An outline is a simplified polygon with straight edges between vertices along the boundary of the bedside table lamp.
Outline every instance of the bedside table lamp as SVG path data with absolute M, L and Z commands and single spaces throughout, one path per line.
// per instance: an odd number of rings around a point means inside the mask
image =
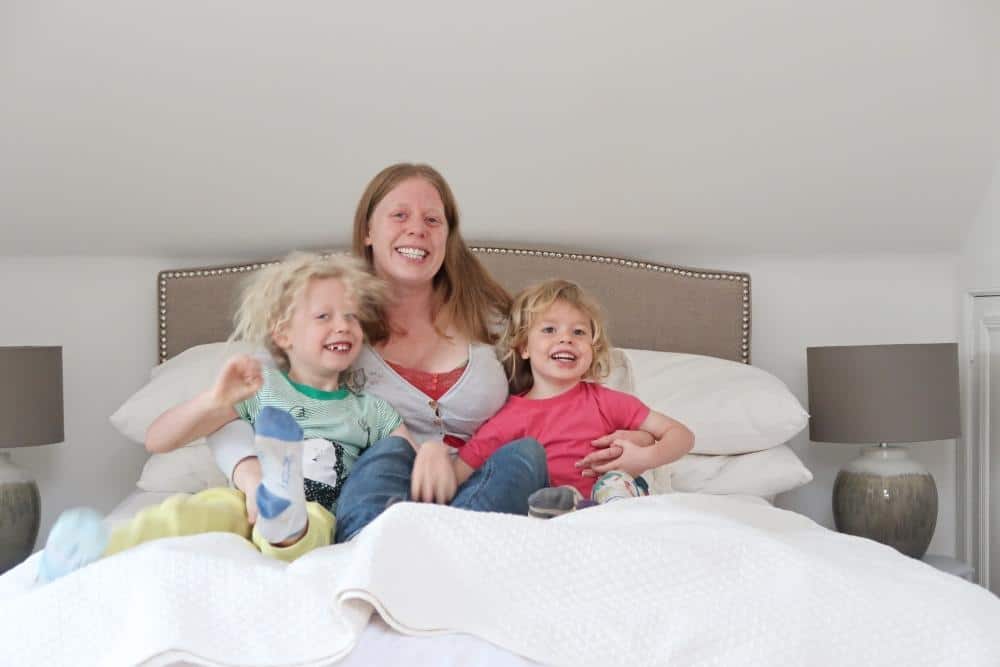
M 933 478 L 924 467 L 907 456 L 906 449 L 887 444 L 951 439 L 960 435 L 959 387 L 957 343 L 824 347 L 809 347 L 807 357 L 811 440 L 817 442 L 846 443 L 874 443 L 878 446 L 864 448 L 860 457 L 847 464 L 836 477 L 833 494 L 834 520 L 839 531 L 879 541 L 917 559 L 924 555 L 933 535 L 937 516 L 937 491 Z
M 0 347 L 0 572 L 4 572 L 31 554 L 38 532 L 40 517 L 40 498 L 37 484 L 31 476 L 13 464 L 9 452 L 1 450 L 8 448 L 56 443 L 63 440 L 62 347 Z

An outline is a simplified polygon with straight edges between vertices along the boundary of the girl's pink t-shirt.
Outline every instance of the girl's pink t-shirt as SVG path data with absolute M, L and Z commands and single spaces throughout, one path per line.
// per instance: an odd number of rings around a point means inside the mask
M 583 476 L 574 464 L 595 449 L 591 441 L 619 429 L 636 430 L 643 423 L 650 412 L 649 408 L 634 396 L 605 387 L 598 383 L 580 382 L 577 386 L 555 397 L 535 400 L 512 395 L 496 415 L 486 422 L 459 451 L 459 457 L 473 468 L 478 468 L 499 448 L 515 439 L 526 437 L 534 437 L 545 449 L 551 486 L 571 485 L 577 488 L 585 497 L 589 497 L 596 478 Z

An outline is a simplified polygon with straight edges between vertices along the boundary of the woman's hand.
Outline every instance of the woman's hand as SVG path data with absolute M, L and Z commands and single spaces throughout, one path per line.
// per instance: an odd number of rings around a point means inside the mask
M 258 511 L 256 501 L 257 490 L 262 478 L 262 473 L 259 459 L 255 456 L 242 459 L 234 468 L 232 476 L 234 486 L 245 494 L 248 520 L 251 525 L 255 523 Z
M 617 438 L 606 449 L 591 453 L 575 465 L 579 468 L 583 468 L 583 476 L 596 477 L 613 470 L 623 471 L 634 477 L 639 476 L 651 467 L 650 460 L 651 449 L 646 446 L 639 445 L 624 438 Z M 618 456 L 614 458 L 609 458 L 609 452 L 618 451 Z
M 615 440 L 622 439 L 626 440 L 640 446 L 648 446 L 656 442 L 654 437 L 651 433 L 641 430 L 628 431 L 630 430 L 617 430 L 617 431 L 592 441 L 592 445 L 599 447 L 608 446 L 614 443 Z
M 653 444 L 655 438 L 649 433 L 641 430 L 637 431 L 618 430 L 612 433 L 593 440 L 591 444 L 597 449 L 575 464 L 578 469 L 582 469 L 583 476 L 596 477 L 610 470 L 623 469 L 617 466 L 617 462 L 624 452 L 623 443 L 644 447 Z
M 213 401 L 220 405 L 231 407 L 251 397 L 261 388 L 263 381 L 261 365 L 258 360 L 248 355 L 239 355 L 228 360 L 219 373 L 215 383 L 210 392 Z
M 457 483 L 454 468 L 448 448 L 442 441 L 427 441 L 417 451 L 411 479 L 411 499 L 417 502 L 431 502 L 439 504 L 446 504 L 451 501 L 457 491 Z

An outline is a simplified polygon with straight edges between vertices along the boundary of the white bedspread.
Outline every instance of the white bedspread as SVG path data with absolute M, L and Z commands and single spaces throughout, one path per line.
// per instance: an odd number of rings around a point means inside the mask
M 351 543 L 318 550 L 288 566 L 263 557 L 239 537 L 217 534 L 157 541 L 98 562 L 46 587 L 31 587 L 35 558 L 0 578 L 0 665 L 129 665 L 181 655 L 196 665 L 318 665 L 331 663 L 349 652 L 375 608 L 392 626 L 405 633 L 466 632 L 541 662 L 569 665 L 644 664 L 697 665 L 1000 665 L 1000 600 L 987 591 L 875 543 L 830 532 L 796 513 L 715 496 L 677 494 L 619 502 L 548 521 L 406 503 L 391 508 Z

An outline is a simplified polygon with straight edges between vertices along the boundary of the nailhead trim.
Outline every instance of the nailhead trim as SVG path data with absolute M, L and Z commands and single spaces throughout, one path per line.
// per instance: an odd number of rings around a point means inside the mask
M 743 282 L 742 299 L 742 331 L 740 347 L 740 358 L 744 364 L 749 364 L 750 303 L 749 278 L 746 274 L 738 274 L 722 272 L 706 272 L 694 271 L 672 266 L 605 256 L 551 251 L 515 249 L 475 246 L 470 248 L 473 252 L 489 254 L 509 254 L 523 256 L 535 256 L 620 265 L 629 268 L 672 274 L 684 277 L 700 279 L 737 281 Z
M 743 282 L 742 297 L 742 332 L 740 348 L 740 357 L 743 363 L 749 364 L 749 337 L 750 327 L 749 276 L 742 274 L 694 271 L 672 266 L 599 255 L 568 253 L 552 251 L 515 249 L 492 247 L 474 246 L 469 249 L 474 253 L 512 255 L 564 259 L 617 265 L 629 268 L 677 275 L 682 277 L 700 279 L 738 281 Z M 223 267 L 160 272 L 158 305 L 159 311 L 159 362 L 164 363 L 167 355 L 167 326 L 166 322 L 168 281 L 187 278 L 212 276 L 253 271 L 278 262 L 264 262 Z
M 214 276 L 254 271 L 277 262 L 256 263 L 213 268 L 167 271 L 160 272 L 158 277 L 159 289 L 158 303 L 159 313 L 159 349 L 158 353 L 159 363 L 163 363 L 166 359 L 168 334 L 167 329 L 167 298 L 169 281 L 188 278 Z

